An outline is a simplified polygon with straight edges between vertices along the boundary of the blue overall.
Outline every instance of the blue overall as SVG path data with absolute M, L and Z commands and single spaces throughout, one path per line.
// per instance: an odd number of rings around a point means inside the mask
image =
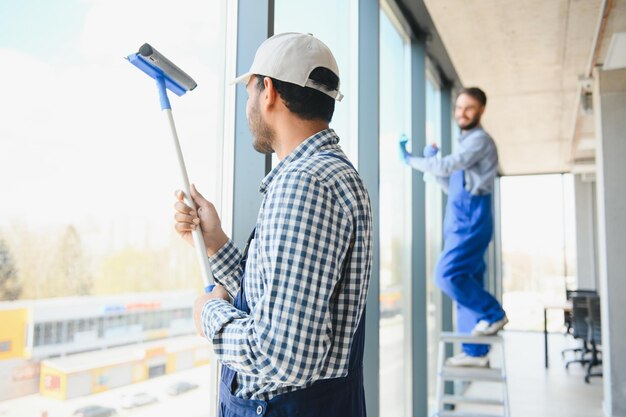
M 444 248 L 436 268 L 435 279 L 438 287 L 457 303 L 457 328 L 460 333 L 469 333 L 480 320 L 485 320 L 491 323 L 503 318 L 505 314 L 499 302 L 485 290 L 483 281 L 486 269 L 484 257 L 493 233 L 492 199 L 490 194 L 484 195 L 472 195 L 464 188 L 464 170 L 453 172 L 449 179 L 448 198 L 444 223 Z M 463 344 L 463 351 L 470 356 L 485 356 L 489 350 L 488 345 L 476 344 Z
M 219 417 L 256 417 L 260 416 L 271 417 L 366 417 L 365 398 L 363 383 L 363 361 L 365 326 L 365 312 L 364 310 L 352 340 L 350 352 L 348 375 L 344 377 L 317 381 L 309 387 L 275 396 L 268 401 L 257 400 L 253 399 L 247 400 L 235 396 L 236 382 L 236 371 L 226 366 L 222 367 L 221 381 L 219 392 Z M 253 232 L 242 255 L 242 266 L 244 270 L 240 286 L 240 290 L 233 303 L 235 307 L 249 314 L 250 312 L 244 289 L 245 269 L 245 262 L 250 241 L 253 237 Z M 349 163 L 346 159 L 326 152 L 326 155 L 338 158 Z

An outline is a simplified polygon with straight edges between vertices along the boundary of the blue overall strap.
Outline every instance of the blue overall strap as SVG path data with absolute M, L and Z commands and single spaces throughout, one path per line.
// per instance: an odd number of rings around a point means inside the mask
M 238 294 L 233 302 L 233 305 L 240 310 L 248 314 L 250 313 L 250 311 L 245 294 L 244 286 L 245 282 L 245 271 L 249 248 L 252 240 L 255 238 L 256 226 L 252 231 L 243 250 L 241 258 L 240 263 L 242 270 L 242 274 L 240 284 L 240 289 Z

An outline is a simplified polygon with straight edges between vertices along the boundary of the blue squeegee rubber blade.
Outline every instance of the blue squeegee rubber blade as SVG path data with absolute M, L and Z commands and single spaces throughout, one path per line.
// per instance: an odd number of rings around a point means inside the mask
M 173 92 L 178 96 L 181 96 L 185 94 L 187 90 L 183 87 L 179 85 L 176 81 L 171 78 L 163 71 L 159 68 L 153 65 L 137 53 L 128 56 L 127 59 L 134 65 L 152 78 L 156 80 L 159 78 L 164 78 L 166 88 Z

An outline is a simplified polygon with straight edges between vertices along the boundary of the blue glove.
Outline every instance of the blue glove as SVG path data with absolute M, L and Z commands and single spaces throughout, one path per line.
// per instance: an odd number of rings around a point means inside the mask
M 439 148 L 435 145 L 437 144 L 429 144 L 431 145 L 426 145 L 423 150 L 423 156 L 427 158 L 436 156 L 439 150 Z
M 404 134 L 402 134 L 399 141 L 400 151 L 401 161 L 402 159 L 405 163 L 410 155 L 411 157 L 411 153 L 407 151 L 406 146 L 408 142 L 408 137 Z

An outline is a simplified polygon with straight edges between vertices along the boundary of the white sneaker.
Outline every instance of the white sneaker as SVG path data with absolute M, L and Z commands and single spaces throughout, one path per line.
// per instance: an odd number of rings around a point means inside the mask
M 455 367 L 489 367 L 489 360 L 487 356 L 479 356 L 481 357 L 470 356 L 465 353 L 461 353 L 446 359 L 445 365 Z
M 488 336 L 497 334 L 508 322 L 508 319 L 505 315 L 503 318 L 495 322 L 491 323 L 485 320 L 482 320 L 477 323 L 471 332 L 471 335 L 476 336 Z

